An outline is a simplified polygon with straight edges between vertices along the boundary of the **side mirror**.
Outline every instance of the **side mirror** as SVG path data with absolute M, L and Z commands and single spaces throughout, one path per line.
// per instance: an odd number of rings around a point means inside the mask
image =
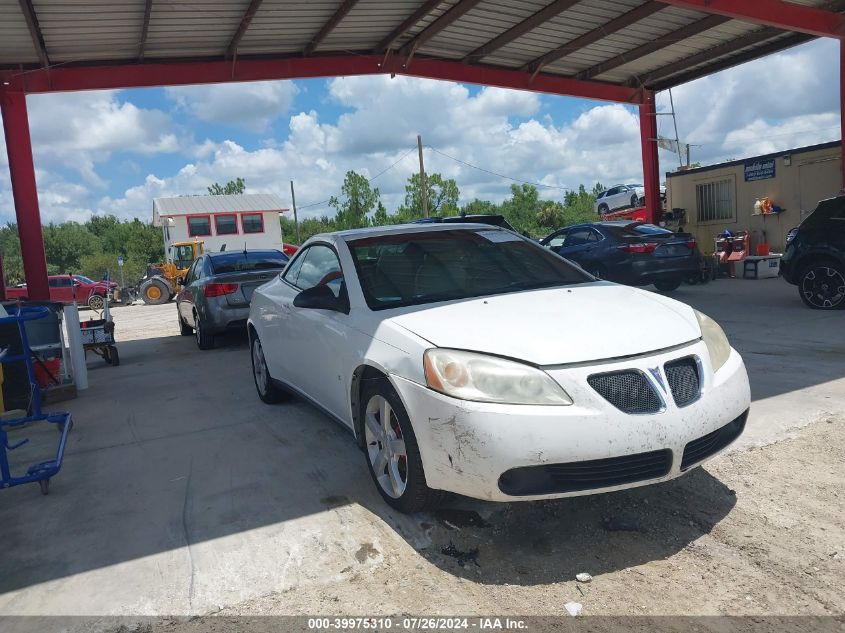
M 307 309 L 317 309 L 341 312 L 347 314 L 349 313 L 349 306 L 348 301 L 345 297 L 337 298 L 329 287 L 325 285 L 320 285 L 304 290 L 295 296 L 293 304 L 295 307 Z

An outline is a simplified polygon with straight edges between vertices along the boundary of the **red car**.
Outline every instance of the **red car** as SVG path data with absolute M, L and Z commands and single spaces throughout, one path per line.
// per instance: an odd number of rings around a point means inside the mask
M 82 275 L 50 275 L 48 279 L 50 294 L 50 300 L 67 304 L 74 303 L 74 298 L 79 305 L 87 305 L 94 310 L 102 310 L 104 303 L 104 297 L 119 284 L 108 281 L 94 281 Z M 6 296 L 8 300 L 23 299 L 28 299 L 28 291 L 25 283 L 18 286 L 6 288 Z

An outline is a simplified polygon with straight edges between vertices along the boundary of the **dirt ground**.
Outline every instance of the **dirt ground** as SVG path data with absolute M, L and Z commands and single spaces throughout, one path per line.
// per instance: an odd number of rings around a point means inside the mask
M 463 525 L 448 513 L 420 518 L 430 524 L 431 545 L 416 552 L 411 548 L 383 551 L 368 543 L 362 544 L 357 561 L 342 570 L 335 582 L 272 595 L 223 609 L 219 615 L 254 614 L 394 614 L 406 612 L 437 614 L 567 615 L 563 604 L 572 601 L 583 604 L 582 615 L 842 615 L 845 607 L 845 495 L 842 448 L 845 444 L 845 417 L 829 417 L 802 429 L 800 436 L 771 445 L 722 456 L 678 480 L 658 486 L 611 494 L 533 504 L 483 505 L 494 510 L 482 518 L 485 526 Z M 478 550 L 477 562 L 453 560 L 441 551 L 451 543 L 460 551 Z M 591 583 L 579 583 L 574 577 L 583 571 L 593 576 Z

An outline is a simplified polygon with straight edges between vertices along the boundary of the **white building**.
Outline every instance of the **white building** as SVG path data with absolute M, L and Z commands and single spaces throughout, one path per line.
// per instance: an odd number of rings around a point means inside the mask
M 153 199 L 153 225 L 162 227 L 166 254 L 173 242 L 198 240 L 203 242 L 206 251 L 219 251 L 225 246 L 226 250 L 257 249 L 268 248 L 281 250 L 283 239 L 279 219 L 280 215 L 288 210 L 278 196 L 270 194 L 244 194 L 240 195 L 214 195 L 159 198 Z

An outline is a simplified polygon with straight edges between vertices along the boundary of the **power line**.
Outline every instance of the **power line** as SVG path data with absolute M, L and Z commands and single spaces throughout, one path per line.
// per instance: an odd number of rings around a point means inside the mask
M 571 188 L 540 183 L 521 179 L 509 176 L 492 171 L 467 162 L 449 155 L 431 146 L 427 146 L 428 148 L 436 153 L 466 166 L 497 177 L 524 184 L 528 184 L 536 187 L 540 187 L 560 190 L 565 191 L 571 191 Z
M 371 183 L 385 173 L 397 165 L 409 155 L 418 148 L 414 146 L 393 163 L 371 178 L 366 180 Z M 320 202 L 312 203 L 305 205 L 301 205 L 297 208 L 302 209 L 317 206 L 321 206 L 328 203 L 331 198 L 330 198 Z

